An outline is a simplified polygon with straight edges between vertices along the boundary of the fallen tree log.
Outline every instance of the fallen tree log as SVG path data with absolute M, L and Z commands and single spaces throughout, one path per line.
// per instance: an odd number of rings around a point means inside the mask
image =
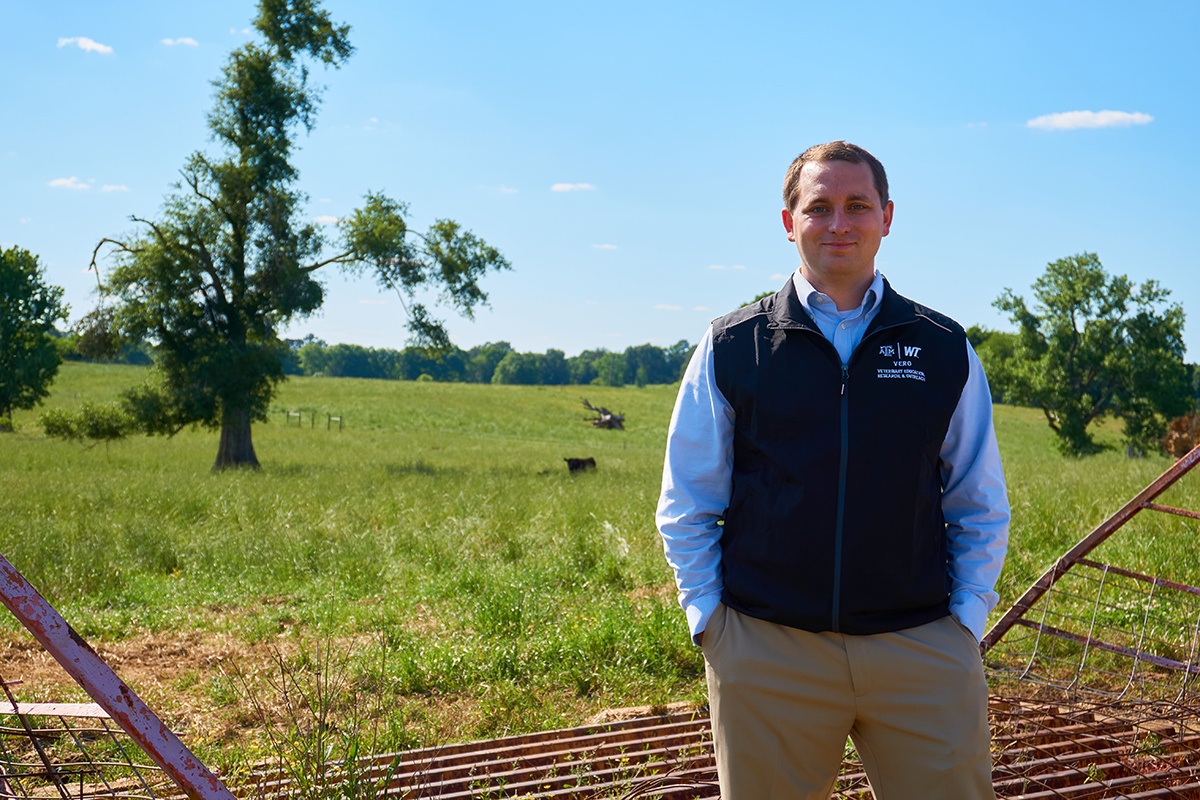
M 596 413 L 598 417 L 591 419 L 593 427 L 607 429 L 624 430 L 623 425 L 625 418 L 623 414 L 615 414 L 606 408 L 591 405 L 586 398 L 581 398 L 585 408 Z

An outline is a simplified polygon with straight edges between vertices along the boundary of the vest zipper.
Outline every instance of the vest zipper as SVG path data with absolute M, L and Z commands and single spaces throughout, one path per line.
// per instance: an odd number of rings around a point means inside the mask
M 848 384 L 849 376 L 849 362 L 841 363 L 840 414 L 840 450 L 836 516 L 831 630 L 836 633 L 840 632 L 840 608 L 843 538 L 848 468 L 849 436 Z M 868 331 L 849 358 L 852 362 L 859 353 L 867 340 L 875 337 L 883 331 L 908 325 L 908 321 L 883 326 L 873 331 Z
M 841 368 L 840 417 L 840 450 L 834 560 L 832 611 L 832 632 L 840 632 L 840 589 L 842 566 L 843 529 L 845 509 L 848 453 L 848 401 L 847 388 L 849 375 L 848 364 L 842 363 Z

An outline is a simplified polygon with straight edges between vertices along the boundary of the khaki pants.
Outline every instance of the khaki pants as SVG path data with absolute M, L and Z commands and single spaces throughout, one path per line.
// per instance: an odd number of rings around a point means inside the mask
M 743 615 L 720 604 L 702 637 L 722 800 L 826 800 L 833 790 L 848 735 L 853 740 L 877 800 L 992 800 L 990 738 L 987 723 L 987 690 L 977 643 L 951 616 L 909 630 L 866 636 L 805 632 Z

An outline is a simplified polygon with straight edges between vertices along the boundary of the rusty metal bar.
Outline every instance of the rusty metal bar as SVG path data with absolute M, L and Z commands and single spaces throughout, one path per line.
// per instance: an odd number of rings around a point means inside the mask
M 1112 573 L 1158 586 L 1172 589 L 1186 593 L 1200 596 L 1200 588 L 1186 584 L 1144 574 L 1103 563 L 1081 558 L 1076 563 L 1103 571 Z
M 87 644 L 4 556 L 0 554 L 0 600 L 72 677 L 179 787 L 192 800 L 235 800 L 233 796 L 217 776 L 204 765 Z
M 1144 508 L 1148 510 L 1153 510 L 1184 517 L 1200 520 L 1200 512 L 1192 511 L 1154 503 L 1145 503 Z
M 1035 629 L 1050 635 L 1125 656 L 1161 667 L 1190 674 L 1200 674 L 1200 666 L 1152 655 L 1138 650 L 1117 645 L 1097 639 L 1093 637 L 1076 634 L 1041 623 L 1029 621 L 1022 618 L 1017 620 L 1016 624 Z
M 1194 467 L 1200 460 L 1200 444 L 1182 457 L 1131 500 L 1098 526 L 1056 561 L 1024 594 L 985 635 L 981 643 L 981 651 L 985 653 L 1048 591 L 1050 587 L 1080 559 L 1108 538 L 1140 511 L 1149 507 L 1154 500 Z
M 34 703 L 18 702 L 14 704 L 12 713 L 19 715 L 70 718 L 95 719 L 108 719 L 108 714 L 97 703 Z

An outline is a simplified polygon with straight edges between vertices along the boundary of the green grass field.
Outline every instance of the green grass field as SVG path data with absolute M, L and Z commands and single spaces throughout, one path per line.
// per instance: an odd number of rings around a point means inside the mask
M 114 649 L 135 640 L 162 651 L 166 674 L 129 681 L 212 754 L 234 742 L 260 746 L 255 703 L 285 717 L 295 709 L 272 695 L 287 678 L 341 679 L 332 712 L 370 723 L 375 751 L 578 724 L 603 708 L 703 699 L 703 661 L 688 640 L 653 521 L 674 387 L 524 387 L 294 377 L 282 386 L 268 422 L 253 429 L 262 471 L 211 474 L 216 433 L 188 430 L 170 439 L 133 439 L 91 449 L 42 437 L 34 411 L 16 414 L 17 433 L 0 435 L 0 549 L 90 642 Z M 1117 449 L 1081 461 L 1059 457 L 1040 411 L 1000 406 L 996 417 L 1014 514 L 1011 550 L 1000 588 L 1002 610 L 1061 553 L 1168 466 L 1166 458 L 1128 459 Z M 1165 517 L 1110 542 L 1099 556 L 1134 569 L 1200 584 L 1196 524 Z M 145 375 L 136 367 L 64 364 L 47 407 L 109 399 Z M 592 429 L 579 398 L 626 414 L 626 432 Z M 66 688 L 26 681 L 18 691 L 39 699 L 65 699 Z M 1167 497 L 1175 505 L 1200 508 L 1200 479 Z M 594 456 L 598 470 L 570 477 L 563 457 Z M 10 643 L 29 638 L 7 614 L 0 627 Z M 305 413 L 302 424 L 284 424 L 287 409 Z M 325 429 L 329 414 L 343 417 L 345 430 Z M 222 657 L 199 657 L 215 641 Z

